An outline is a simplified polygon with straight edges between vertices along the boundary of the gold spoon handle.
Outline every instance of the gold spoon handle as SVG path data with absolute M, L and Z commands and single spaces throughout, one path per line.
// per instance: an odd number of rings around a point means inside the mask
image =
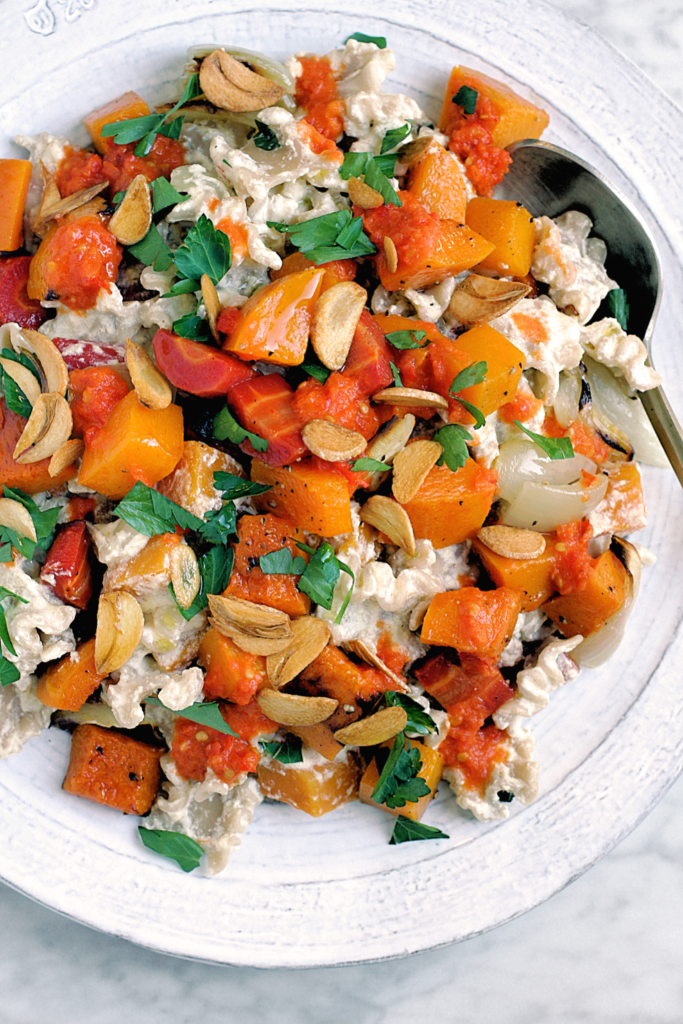
M 641 402 L 660 442 L 680 483 L 683 487 L 683 436 L 681 428 L 666 397 L 662 388 L 656 388 L 640 393 Z

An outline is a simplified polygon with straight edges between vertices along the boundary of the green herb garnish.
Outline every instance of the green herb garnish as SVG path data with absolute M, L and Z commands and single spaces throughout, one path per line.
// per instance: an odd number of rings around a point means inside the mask
M 21 678 L 21 674 L 15 665 L 7 659 L 3 657 L 0 657 L 0 686 L 5 686 L 13 683 L 17 681 Z
M 185 194 L 180 194 L 170 182 L 170 181 L 163 177 L 157 177 L 151 184 L 153 212 L 157 213 L 169 207 L 178 204 L 189 197 Z
M 265 493 L 271 489 L 272 485 L 256 483 L 223 471 L 215 471 L 213 475 L 214 486 L 223 493 L 224 500 L 233 500 L 248 496 L 253 496 Z
M 393 173 L 393 169 L 395 162 L 395 156 L 375 157 L 369 153 L 358 153 L 354 152 L 345 154 L 343 163 L 340 169 L 340 175 L 345 180 L 363 175 L 366 184 L 381 194 L 385 202 L 401 207 L 402 202 L 389 181 L 389 175 Z
M 150 229 L 142 240 L 134 245 L 128 247 L 128 251 L 138 260 L 147 266 L 153 265 L 154 270 L 161 272 L 169 270 L 173 263 L 173 254 L 162 238 L 156 225 L 152 223 Z
M 220 534 L 220 541 L 199 557 L 198 564 L 201 580 L 200 590 L 191 605 L 187 608 L 183 608 L 178 604 L 172 583 L 169 583 L 169 589 L 182 616 L 188 621 L 208 606 L 208 595 L 222 593 L 228 586 L 234 562 L 234 550 L 226 545 L 230 530 Z
M 257 148 L 266 151 L 272 151 L 280 148 L 280 144 L 277 135 L 271 127 L 260 120 L 256 119 L 256 124 L 258 131 L 252 136 L 252 140 Z
M 267 222 L 269 227 L 280 232 L 289 234 L 292 244 L 317 265 L 323 263 L 341 259 L 355 258 L 374 254 L 376 249 L 363 230 L 363 222 L 361 217 L 354 218 L 350 210 L 343 210 L 304 221 L 300 223 L 288 225 L 280 222 Z
M 387 44 L 386 39 L 387 38 L 381 37 L 370 36 L 360 32 L 356 32 L 349 36 L 345 41 L 346 44 L 351 39 L 365 43 L 373 43 L 380 49 L 385 49 Z
M 394 149 L 411 133 L 413 124 L 411 120 L 399 128 L 389 130 L 385 134 L 381 144 L 380 153 L 382 155 Z
M 221 714 L 219 702 L 197 702 L 186 708 L 177 711 L 166 707 L 159 698 L 153 696 L 145 698 L 145 702 L 165 709 L 175 716 L 184 718 L 222 733 L 240 739 L 239 735 L 230 727 Z
M 174 254 L 175 263 L 179 273 L 189 279 L 200 280 L 203 274 L 207 275 L 215 285 L 231 268 L 231 249 L 229 236 L 216 228 L 206 215 L 202 214 L 197 222 L 188 233 L 183 244 Z
M 334 590 L 342 571 L 351 577 L 352 585 L 347 594 L 335 620 L 336 625 L 340 623 L 350 600 L 355 582 L 355 576 L 351 569 L 343 562 L 337 558 L 331 545 L 325 542 L 316 549 L 302 542 L 297 542 L 298 547 L 312 556 L 298 582 L 298 589 L 305 593 L 316 603 L 329 610 L 332 606 Z
M 403 387 L 402 379 L 401 378 L 400 373 L 397 367 L 394 363 L 390 361 L 390 366 L 393 378 L 393 382 L 395 387 Z
M 283 548 L 260 556 L 259 561 L 259 565 L 262 571 L 267 574 L 288 575 L 295 575 L 300 576 L 306 569 L 307 564 L 305 560 L 302 556 L 293 556 L 291 552 L 288 548 Z
M 192 74 L 189 78 L 181 98 L 167 114 L 151 114 L 140 117 L 110 123 L 103 126 L 100 132 L 101 137 L 113 137 L 116 144 L 125 145 L 140 140 L 134 151 L 135 155 L 139 157 L 147 156 L 151 150 L 158 133 L 177 140 L 183 123 L 183 116 L 169 120 L 185 103 L 202 94 L 198 74 Z
M 37 547 L 46 553 L 52 543 L 55 527 L 61 511 L 61 507 L 57 507 L 41 510 L 32 498 L 19 489 L 3 486 L 4 497 L 16 500 L 26 508 L 30 515 L 36 531 L 36 542 L 4 526 L 0 526 L 0 538 L 1 552 L 0 561 L 11 561 L 11 545 L 25 558 L 32 559 Z M 9 548 L 9 557 L 5 554 Z
M 288 736 L 284 741 L 260 741 L 259 746 L 262 751 L 284 764 L 300 763 L 303 761 L 302 746 L 302 741 L 299 737 Z
M 412 841 L 438 839 L 446 839 L 450 838 L 449 836 L 437 828 L 410 819 L 403 815 L 398 815 L 389 843 L 395 845 Z
M 442 445 L 443 451 L 436 465 L 445 465 L 454 472 L 465 465 L 469 456 L 469 452 L 466 442 L 472 440 L 471 436 L 464 426 L 457 424 L 448 424 L 435 432 L 432 439 Z
M 5 610 L 1 603 L 7 597 L 13 598 L 27 605 L 28 601 L 20 596 L 4 587 L 0 586 L 0 639 L 9 652 L 16 658 L 16 651 L 10 636 L 7 624 Z
M 379 472 L 388 472 L 392 467 L 374 458 L 366 457 L 361 457 L 353 462 L 351 465 L 352 470 L 356 471 Z
M 401 330 L 392 332 L 385 335 L 386 340 L 394 347 L 401 350 L 415 349 L 423 347 L 424 340 L 427 336 L 424 330 Z
M 268 441 L 258 435 L 243 428 L 234 418 L 229 411 L 227 405 L 214 417 L 213 426 L 214 436 L 219 440 L 228 440 L 235 444 L 239 444 L 248 439 L 255 451 L 261 452 L 268 450 Z
M 435 732 L 437 728 L 435 721 L 416 700 L 406 694 L 394 691 L 387 691 L 384 695 L 388 706 L 400 706 L 406 711 L 408 718 L 404 731 L 424 735 Z
M 529 430 L 519 421 L 515 420 L 515 425 L 531 438 L 532 441 L 552 460 L 572 459 L 575 455 L 571 441 L 568 437 L 560 438 L 551 438 L 540 435 Z
M 167 830 L 151 829 L 141 826 L 137 826 L 143 844 L 149 849 L 168 858 L 176 861 L 183 871 L 189 872 L 199 866 L 203 850 L 200 844 L 182 833 Z
M 470 116 L 475 114 L 478 97 L 478 91 L 466 85 L 462 85 L 452 99 L 452 101 L 463 108 L 463 114 Z
M 400 732 L 396 737 L 392 748 L 387 757 L 372 795 L 373 800 L 392 809 L 405 806 L 407 802 L 416 803 L 422 796 L 429 795 L 430 789 L 424 780 L 418 777 L 422 764 L 419 749 L 406 742 L 405 732 Z M 382 750 L 377 752 L 376 759 L 381 758 L 386 751 Z
M 611 313 L 625 332 L 628 330 L 628 324 L 630 309 L 626 293 L 623 289 L 613 289 L 608 293 L 607 297 Z
M 114 515 L 122 519 L 139 532 L 151 537 L 156 535 L 175 532 L 175 526 L 196 531 L 203 527 L 204 521 L 186 510 L 181 506 L 139 480 L 118 504 L 114 510 Z
M 173 284 L 169 291 L 161 296 L 161 298 L 175 297 L 177 295 L 194 293 L 200 291 L 202 285 L 198 281 L 187 279 L 181 279 Z
M 187 314 L 173 322 L 172 328 L 173 332 L 179 336 L 190 340 L 194 340 L 203 342 L 208 341 L 210 334 L 210 328 L 207 320 L 195 314 Z
M 320 383 L 324 384 L 332 371 L 318 364 L 311 361 L 306 361 L 301 364 L 301 369 Z

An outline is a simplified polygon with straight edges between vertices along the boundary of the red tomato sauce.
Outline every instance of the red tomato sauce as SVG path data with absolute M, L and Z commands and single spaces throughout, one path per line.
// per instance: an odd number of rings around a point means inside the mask
M 506 735 L 493 724 L 477 729 L 468 724 L 450 729 L 448 736 L 439 748 L 446 766 L 456 768 L 462 772 L 467 786 L 483 792 L 494 764 L 506 761 L 508 757 L 507 745 L 502 742 Z
M 395 245 L 399 261 L 412 267 L 427 264 L 430 253 L 437 249 L 441 234 L 440 222 L 437 216 L 428 211 L 410 192 L 398 191 L 403 205 L 399 207 L 389 204 L 369 210 L 354 209 L 354 215 L 362 215 L 365 229 L 374 244 L 381 250 L 385 236 L 390 236 Z
M 240 262 L 248 252 L 248 232 L 245 225 L 226 217 L 220 220 L 216 225 L 217 230 L 221 231 L 229 237 L 230 242 L 233 265 Z
M 97 433 L 106 423 L 115 405 L 127 395 L 129 390 L 128 384 L 114 368 L 104 366 L 72 370 L 69 375 L 69 390 L 74 436 L 82 437 L 89 445 Z
M 125 190 L 136 175 L 143 174 L 150 182 L 161 176 L 168 178 L 172 170 L 185 163 L 185 149 L 179 141 L 157 134 L 151 150 L 146 157 L 138 157 L 133 153 L 137 143 L 119 145 L 110 138 L 104 138 L 105 152 L 103 159 L 103 174 L 110 181 L 112 195 Z
M 338 98 L 337 85 L 329 61 L 326 57 L 306 56 L 299 59 L 303 73 L 296 79 L 295 101 L 306 111 L 306 121 L 324 137 L 334 142 L 342 135 L 344 127 L 343 122 L 344 103 Z
M 533 417 L 541 408 L 543 403 L 527 391 L 517 391 L 511 401 L 501 406 L 498 412 L 499 419 L 512 424 L 516 420 L 523 422 Z
M 293 406 L 303 425 L 313 419 L 324 419 L 335 422 L 340 426 L 362 433 L 364 437 L 371 438 L 379 429 L 379 419 L 367 401 L 361 397 L 359 387 L 356 381 L 338 372 L 332 372 L 324 384 L 311 377 L 298 387 L 293 400 Z
M 594 533 L 589 522 L 583 521 L 558 526 L 556 533 L 555 558 L 551 578 L 560 593 L 564 595 L 580 591 L 585 589 L 597 563 L 588 553 L 588 543 Z
M 87 216 L 61 225 L 50 240 L 44 264 L 44 276 L 47 289 L 55 294 L 69 309 L 84 310 L 94 307 L 101 288 L 109 292 L 111 283 L 115 282 L 123 251 L 111 233 L 96 216 Z
M 493 189 L 502 179 L 512 160 L 510 154 L 493 143 L 492 131 L 499 119 L 495 106 L 489 98 L 479 94 L 475 114 L 465 115 L 460 107 L 455 104 L 451 104 L 451 112 L 445 134 L 450 135 L 449 148 L 464 162 L 467 174 L 481 196 L 492 196 Z
M 88 152 L 82 149 L 75 150 L 67 146 L 65 150 L 66 155 L 59 163 L 56 173 L 56 181 L 60 194 L 64 198 L 81 190 L 108 180 L 104 173 L 102 159 L 98 154 Z
M 175 722 L 171 754 L 181 775 L 185 778 L 200 781 L 204 780 L 208 767 L 223 781 L 230 782 L 241 773 L 255 771 L 261 756 L 257 750 L 244 740 L 180 717 Z

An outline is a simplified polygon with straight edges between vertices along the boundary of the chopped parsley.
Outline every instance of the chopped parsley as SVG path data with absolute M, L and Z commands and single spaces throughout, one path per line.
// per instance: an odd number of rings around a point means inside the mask
M 159 534 L 175 532 L 176 527 L 198 531 L 204 526 L 204 521 L 152 488 L 139 481 L 118 504 L 114 510 L 114 515 L 122 519 L 139 532 L 151 537 Z
M 233 500 L 247 496 L 253 496 L 263 494 L 270 490 L 272 485 L 257 483 L 224 471 L 215 471 L 213 475 L 214 486 L 223 493 L 224 500 Z
M 406 742 L 405 732 L 400 732 L 395 738 L 393 746 L 387 756 L 372 794 L 372 798 L 376 803 L 384 804 L 391 809 L 403 807 L 408 803 L 414 803 L 431 792 L 429 787 L 419 775 L 422 765 L 419 749 Z M 381 748 L 376 755 L 378 764 L 386 753 L 386 748 Z
M 398 815 L 389 843 L 395 845 L 412 841 L 439 839 L 446 839 L 450 838 L 447 834 L 435 827 L 427 825 L 418 821 L 414 821 L 403 815 Z
M 209 340 L 210 332 L 210 328 L 207 320 L 195 314 L 189 313 L 173 322 L 172 329 L 175 334 L 186 339 L 204 342 Z
M 163 239 L 156 225 L 152 223 L 148 232 L 140 242 L 128 247 L 128 251 L 138 260 L 146 266 L 153 265 L 154 271 L 163 272 L 169 270 L 173 263 L 173 254 Z
M 190 606 L 186 608 L 181 607 L 177 600 L 172 583 L 169 583 L 169 589 L 182 616 L 188 621 L 208 606 L 208 595 L 222 593 L 228 586 L 234 562 L 234 550 L 226 546 L 228 537 L 234 533 L 234 524 L 231 530 L 228 523 L 228 528 L 223 531 L 216 530 L 217 536 L 217 542 L 198 558 L 198 565 L 201 579 L 200 590 Z M 214 528 L 216 523 L 211 523 Z
M 173 255 L 178 273 L 187 279 L 200 280 L 205 273 L 215 285 L 227 272 L 231 266 L 231 249 L 229 236 L 224 232 L 217 229 L 205 214 L 202 214 L 195 225 L 189 231 L 184 242 Z
M 203 850 L 200 844 L 182 833 L 173 831 L 147 828 L 143 826 L 137 826 L 143 844 L 149 849 L 163 856 L 176 861 L 183 871 L 190 872 L 199 866 Z
M 302 556 L 293 556 L 291 552 L 288 548 L 282 548 L 280 549 L 260 556 L 259 561 L 259 565 L 262 571 L 267 574 L 288 575 L 302 575 L 306 569 L 307 564 L 305 560 Z
M 568 437 L 560 438 L 551 438 L 543 436 L 529 430 L 519 421 L 515 420 L 515 425 L 531 438 L 531 439 L 550 459 L 555 460 L 569 459 L 574 457 L 574 451 L 571 441 Z
M 146 698 L 144 702 L 163 708 L 176 716 L 184 718 L 224 734 L 239 738 L 239 734 L 230 727 L 221 714 L 218 701 L 208 702 L 197 702 L 186 708 L 177 711 L 169 708 L 157 697 L 151 696 Z
M 271 127 L 260 120 L 256 119 L 257 132 L 252 136 L 252 140 L 257 148 L 266 151 L 272 151 L 280 148 L 280 143 L 276 134 Z
M 453 380 L 449 389 L 449 395 L 469 412 L 475 420 L 475 427 L 479 429 L 485 427 L 486 420 L 481 410 L 460 396 L 458 392 L 466 388 L 482 383 L 487 373 L 487 365 L 485 361 L 472 363 L 457 374 Z
M 268 441 L 258 435 L 243 428 L 234 418 L 226 405 L 215 417 L 213 423 L 214 436 L 219 440 L 228 440 L 235 444 L 240 444 L 247 439 L 255 450 L 259 452 L 268 450 Z
M 385 696 L 387 706 L 400 706 L 407 712 L 407 723 L 404 732 L 423 735 L 435 732 L 437 728 L 434 720 L 415 699 L 406 694 L 395 691 L 386 691 Z
M 61 511 L 61 507 L 50 508 L 41 510 L 32 498 L 19 489 L 3 486 L 3 497 L 17 501 L 25 507 L 31 517 L 36 533 L 37 540 L 35 541 L 4 526 L 0 526 L 0 561 L 12 561 L 12 546 L 25 558 L 32 560 L 37 547 L 46 553 L 52 543 L 55 527 Z
M 3 386 L 6 404 L 11 411 L 27 419 L 31 416 L 32 406 L 21 387 L 17 384 L 5 370 L 0 370 L 0 376 L 3 380 Z M 15 353 L 11 348 L 3 348 L 0 354 L 3 358 L 20 364 L 30 371 L 40 384 L 40 376 L 35 365 L 25 353 Z
M 365 43 L 373 43 L 380 49 L 385 49 L 387 45 L 386 38 L 367 35 L 360 32 L 356 32 L 346 38 L 345 43 L 346 43 L 351 39 Z
M 178 295 L 194 293 L 200 291 L 202 285 L 198 281 L 187 279 L 181 279 L 173 284 L 169 291 L 160 297 L 163 298 L 173 297 Z
M 334 548 L 327 542 L 322 543 L 317 549 L 301 542 L 297 542 L 298 547 L 312 556 L 309 561 L 297 584 L 299 590 L 305 593 L 316 603 L 331 611 L 334 590 L 342 571 L 351 577 L 352 585 L 343 602 L 335 621 L 336 625 L 341 622 L 352 595 L 355 578 L 353 571 L 343 562 L 335 557 Z
M 316 265 L 336 260 L 354 258 L 374 254 L 376 249 L 363 230 L 363 222 L 361 217 L 354 218 L 350 210 L 342 210 L 290 225 L 278 222 L 267 222 L 269 227 L 280 232 L 289 234 L 292 244 Z
M 146 157 L 152 149 L 158 133 L 173 139 L 178 139 L 183 122 L 183 117 L 172 118 L 184 104 L 200 95 L 202 91 L 199 82 L 199 75 L 195 73 L 190 76 L 180 99 L 167 114 L 151 114 L 140 117 L 109 123 L 103 126 L 100 132 L 101 137 L 113 137 L 116 144 L 123 145 L 139 142 L 134 151 L 135 156 Z
M 452 98 L 452 101 L 463 108 L 463 113 L 468 116 L 475 114 L 478 97 L 478 91 L 466 85 L 462 85 L 457 92 Z
M 403 386 L 402 380 L 398 368 L 394 363 L 390 361 L 390 366 L 393 378 L 394 386 L 399 387 Z
M 363 152 L 345 153 L 343 164 L 340 169 L 340 175 L 345 180 L 363 175 L 366 184 L 381 194 L 385 204 L 390 203 L 399 207 L 402 206 L 402 202 L 389 181 L 389 176 L 392 175 L 396 157 L 390 156 L 376 157 L 369 153 Z
M 469 452 L 466 442 L 472 440 L 471 436 L 465 427 L 459 424 L 448 424 L 435 432 L 432 439 L 442 445 L 443 451 L 436 465 L 445 465 L 454 472 L 465 465 L 469 456 Z
M 281 741 L 260 741 L 259 746 L 262 751 L 284 764 L 300 763 L 303 761 L 302 746 L 302 739 L 292 736 L 287 736 L 285 740 Z
M 397 147 L 412 131 L 412 121 L 407 121 L 404 125 L 398 128 L 389 130 L 385 134 L 380 147 L 380 155 L 384 155 Z
M 424 340 L 427 336 L 424 330 L 401 330 L 390 332 L 385 335 L 386 340 L 394 347 L 400 350 L 404 350 L 422 348 L 424 344 Z
M 608 293 L 607 298 L 612 315 L 618 322 L 621 328 L 626 332 L 628 329 L 628 324 L 630 309 L 626 293 L 623 289 L 613 289 Z
M 6 598 L 13 598 L 27 605 L 28 601 L 15 593 L 0 585 L 0 639 L 9 652 L 16 658 L 16 651 L 10 636 L 7 624 L 5 610 L 1 602 Z
M 17 681 L 21 678 L 21 674 L 15 665 L 7 659 L 3 657 L 0 657 L 0 686 L 5 686 L 13 683 Z
M 392 468 L 381 461 L 368 457 L 361 457 L 353 462 L 351 465 L 352 470 L 356 471 L 379 472 L 387 472 Z
M 188 196 L 179 193 L 171 183 L 165 177 L 159 177 L 152 181 L 151 185 L 153 212 L 157 213 L 171 206 L 173 206 L 185 200 Z

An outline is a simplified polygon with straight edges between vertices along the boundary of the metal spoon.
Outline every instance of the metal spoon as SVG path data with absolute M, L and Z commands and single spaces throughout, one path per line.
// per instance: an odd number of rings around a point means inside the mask
M 596 169 L 564 149 L 549 143 L 533 140 L 524 140 L 509 147 L 513 161 L 501 184 L 496 188 L 496 198 L 520 200 L 533 216 L 555 217 L 571 209 L 586 213 L 593 222 L 593 233 L 604 240 L 608 248 L 607 271 L 627 293 L 630 307 L 629 330 L 640 337 L 647 346 L 651 364 L 651 341 L 661 298 L 661 264 L 654 241 L 644 222 L 625 196 Z M 683 433 L 661 387 L 638 394 L 661 444 L 679 481 L 683 487 Z

